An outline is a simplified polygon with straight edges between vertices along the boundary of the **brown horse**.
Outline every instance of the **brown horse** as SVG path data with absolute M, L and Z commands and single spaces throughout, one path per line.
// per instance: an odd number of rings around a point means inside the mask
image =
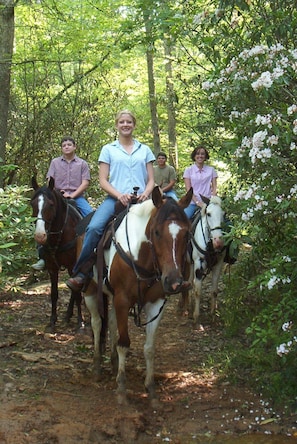
M 113 299 L 109 322 L 112 357 L 112 363 L 118 364 L 117 370 L 118 398 L 120 403 L 126 402 L 125 371 L 125 362 L 130 343 L 128 328 L 128 319 L 129 313 L 133 307 L 136 313 L 135 320 L 140 326 L 142 310 L 146 316 L 146 339 L 144 347 L 144 352 L 146 363 L 146 371 L 145 386 L 152 400 L 155 400 L 154 369 L 155 339 L 158 326 L 162 317 L 166 295 L 178 293 L 184 288 L 188 286 L 186 279 L 187 255 L 187 249 L 190 231 L 190 223 L 183 210 L 189 205 L 192 197 L 192 188 L 178 203 L 170 198 L 164 200 L 159 189 L 155 187 L 152 194 L 152 199 L 140 204 L 133 205 L 127 212 L 118 229 L 114 231 L 111 245 L 104 254 L 108 272 L 103 290 Z M 98 309 L 99 302 L 92 283 L 87 290 L 85 297 L 86 304 L 91 314 L 91 319 L 94 336 L 94 362 L 100 366 L 100 341 L 101 319 Z
M 51 284 L 51 301 L 52 307 L 50 321 L 50 327 L 53 332 L 57 319 L 58 281 L 58 274 L 61 267 L 66 267 L 70 276 L 76 261 L 77 235 L 75 230 L 78 223 L 82 218 L 78 211 L 64 198 L 60 192 L 54 189 L 54 179 L 50 178 L 48 186 L 39 187 L 35 178 L 32 178 L 32 186 L 35 192 L 30 202 L 33 210 L 33 215 L 36 219 L 36 223 L 34 237 L 37 244 L 43 246 L 44 257 L 46 268 L 49 273 Z M 74 303 L 76 303 L 78 314 L 78 327 L 81 328 L 84 326 L 81 309 L 81 304 L 82 298 L 81 293 L 72 292 L 65 319 L 68 323 L 73 314 Z

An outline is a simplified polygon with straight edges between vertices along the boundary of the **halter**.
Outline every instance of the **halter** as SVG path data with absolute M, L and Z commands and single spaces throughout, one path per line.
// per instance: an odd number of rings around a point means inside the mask
M 206 235 L 202 221 L 202 216 L 199 222 L 197 224 L 195 230 L 199 224 L 200 221 L 201 225 L 201 230 L 204 241 L 206 248 L 207 249 L 203 249 L 197 242 L 192 231 L 190 232 L 191 240 L 194 246 L 199 252 L 203 257 L 200 258 L 201 265 L 201 269 L 203 269 L 202 264 L 204 258 L 206 259 L 207 267 L 210 268 L 210 258 L 217 254 L 213 249 L 212 246 L 211 241 L 212 237 L 211 236 L 211 232 L 217 230 L 222 230 L 222 226 L 217 226 L 211 229 L 208 220 L 207 212 L 205 213 L 207 232 L 208 230 L 208 240 L 206 239 Z M 202 275 L 203 279 L 207 276 L 208 272 L 207 268 L 206 270 Z M 208 204 L 206 207 L 207 208 Z
M 45 246 L 55 260 L 56 263 L 55 255 L 58 251 L 61 252 L 66 251 L 74 246 L 76 242 L 76 238 L 70 242 L 66 244 L 61 248 L 59 248 L 61 241 L 67 222 L 69 214 L 69 204 L 66 200 L 66 211 L 64 220 L 61 229 L 57 231 L 50 231 L 51 226 L 53 222 L 54 218 L 51 222 L 41 217 L 36 218 L 36 221 L 41 220 L 48 224 L 50 228 L 49 229 L 45 231 L 48 236 L 58 235 L 59 236 L 56 243 L 53 247 L 50 246 L 48 242 Z M 44 195 L 46 194 L 44 193 L 40 193 Z

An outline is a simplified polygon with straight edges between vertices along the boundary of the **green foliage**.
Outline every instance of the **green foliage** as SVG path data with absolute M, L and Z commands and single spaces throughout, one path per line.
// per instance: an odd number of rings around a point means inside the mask
M 0 290 L 12 285 L 11 275 L 17 277 L 20 272 L 24 271 L 29 259 L 32 258 L 34 247 L 32 231 L 32 225 L 31 208 L 29 205 L 28 188 L 21 186 L 9 186 L 4 189 L 0 189 Z

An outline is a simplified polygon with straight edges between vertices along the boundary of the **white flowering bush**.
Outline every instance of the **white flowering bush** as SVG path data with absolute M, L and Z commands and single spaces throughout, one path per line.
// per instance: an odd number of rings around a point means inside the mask
M 251 239 L 252 247 L 250 254 L 245 255 L 246 265 L 237 270 L 245 286 L 244 291 L 249 292 L 258 310 L 253 314 L 252 303 L 248 318 L 249 325 L 247 331 L 251 339 L 253 358 L 258 354 L 257 364 L 265 363 L 272 372 L 280 369 L 275 350 L 279 340 L 279 330 L 284 322 L 284 315 L 296 322 L 297 315 L 296 289 L 297 271 L 296 263 L 297 255 L 297 171 L 297 49 L 287 49 L 280 44 L 276 44 L 271 47 L 260 45 L 250 49 L 245 49 L 214 77 L 205 81 L 202 86 L 214 108 L 215 117 L 223 126 L 228 138 L 225 143 L 230 157 L 232 171 L 237 184 L 233 195 L 228 198 L 237 232 L 241 231 Z M 297 367 L 296 358 L 291 364 Z

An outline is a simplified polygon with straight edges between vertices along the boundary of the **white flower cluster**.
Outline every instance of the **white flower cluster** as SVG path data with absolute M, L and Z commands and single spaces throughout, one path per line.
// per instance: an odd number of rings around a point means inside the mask
M 247 60 L 253 58 L 258 59 L 258 56 L 261 55 L 267 54 L 269 59 L 273 59 L 277 53 L 281 53 L 284 49 L 283 45 L 279 44 L 277 44 L 270 47 L 269 47 L 265 45 L 258 45 L 250 49 L 246 49 L 241 52 L 239 56 L 240 59 Z
M 252 184 L 248 190 L 239 190 L 235 196 L 234 199 L 235 202 L 241 200 L 247 200 L 251 198 L 254 195 L 258 188 L 256 185 L 257 184 Z
M 264 88 L 268 89 L 272 86 L 273 82 L 271 74 L 269 71 L 265 71 L 267 72 L 263 72 L 257 80 L 253 82 L 252 83 L 251 85 L 254 90 L 258 90 L 262 88 Z
M 262 116 L 258 114 L 255 120 L 256 125 L 266 125 L 269 127 L 267 128 L 272 128 L 271 119 L 272 121 L 272 116 L 270 114 Z
M 289 198 L 292 197 L 297 196 L 297 184 L 295 184 L 290 190 L 290 195 L 288 196 Z
M 297 112 L 297 105 L 294 104 L 292 105 L 291 106 L 287 108 L 287 113 L 289 116 Z
M 249 115 L 250 111 L 250 110 L 248 107 L 245 111 L 241 112 L 240 112 L 236 110 L 232 110 L 230 114 L 229 115 L 229 121 L 232 122 L 235 120 L 233 119 L 244 119 Z
M 292 349 L 294 344 L 297 343 L 297 337 L 295 336 L 293 336 L 293 338 L 287 342 L 285 343 L 283 343 L 276 347 L 276 352 L 281 358 L 283 355 L 287 355 Z M 290 330 L 292 330 L 291 329 L 293 325 L 292 321 L 288 321 L 290 322 L 285 322 L 282 326 L 282 330 L 286 332 Z
M 281 278 L 275 275 L 269 279 L 269 280 L 267 284 L 267 288 L 270 290 L 276 285 L 279 283 L 281 283 L 284 285 L 288 283 L 291 283 L 291 279 L 289 277 L 285 277 Z M 271 269 L 270 271 L 271 273 L 275 273 L 276 270 L 275 269 Z
M 270 148 L 266 148 L 262 150 L 257 149 L 259 148 L 253 147 L 250 151 L 249 155 L 253 164 L 256 163 L 256 160 L 259 159 L 264 163 L 266 159 L 270 158 L 272 157 L 272 153 Z
M 205 81 L 201 83 L 203 84 L 201 85 L 203 90 L 207 90 L 205 91 L 212 89 L 214 85 L 214 83 L 209 81 Z
M 267 136 L 267 130 L 263 131 L 260 131 L 254 134 L 252 138 L 252 147 L 249 153 L 249 157 L 251 158 L 251 162 L 254 164 L 255 163 L 257 159 L 259 159 L 263 162 L 265 162 L 265 159 L 270 158 L 272 157 L 272 153 L 270 148 L 268 148 L 260 149 L 264 146 L 264 142 Z
M 291 257 L 290 257 L 286 255 L 287 256 L 283 256 L 282 259 L 285 263 L 286 262 L 290 263 L 292 261 Z
M 282 330 L 284 331 L 288 331 L 292 328 L 293 324 L 293 322 L 291 321 L 287 322 L 285 322 L 282 326 Z

